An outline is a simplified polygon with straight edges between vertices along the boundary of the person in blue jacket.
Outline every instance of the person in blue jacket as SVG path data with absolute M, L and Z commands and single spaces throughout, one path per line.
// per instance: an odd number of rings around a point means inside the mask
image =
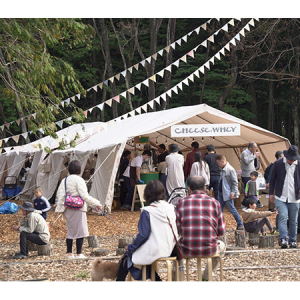
M 43 196 L 43 191 L 41 187 L 39 186 L 37 186 L 34 191 L 35 197 L 33 202 L 34 204 L 34 208 L 35 210 L 39 210 L 42 212 L 42 216 L 46 221 L 47 216 L 47 212 L 51 209 L 51 206 L 49 202 L 46 197 Z

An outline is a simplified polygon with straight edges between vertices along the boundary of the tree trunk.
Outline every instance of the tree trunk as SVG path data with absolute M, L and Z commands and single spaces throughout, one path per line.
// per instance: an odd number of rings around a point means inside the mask
M 173 44 L 175 37 L 176 19 L 174 18 L 170 18 L 168 23 L 167 34 L 167 45 Z M 165 86 L 164 90 L 165 92 L 171 88 L 171 86 L 172 72 L 164 72 L 165 80 Z M 173 61 L 173 50 L 171 46 L 170 49 L 169 53 L 167 53 L 166 62 L 166 66 L 169 66 Z M 166 103 L 165 101 L 162 105 L 162 109 L 168 109 L 169 105 L 169 96 L 166 97 Z
M 268 129 L 269 131 L 273 131 L 274 115 L 274 83 L 273 81 L 269 81 L 268 83 L 269 89 L 268 114 Z
M 257 103 L 255 85 L 254 81 L 251 80 L 248 87 L 249 92 L 251 96 L 251 111 L 254 115 L 253 120 L 252 118 L 252 123 L 256 125 L 258 124 L 257 113 Z

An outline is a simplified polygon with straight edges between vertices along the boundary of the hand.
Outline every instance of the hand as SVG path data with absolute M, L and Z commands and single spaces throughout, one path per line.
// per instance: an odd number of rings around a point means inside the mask
M 138 178 L 138 183 L 142 184 L 146 184 L 145 183 L 143 180 L 139 179 Z
M 98 212 L 102 209 L 102 205 L 97 206 L 95 208 L 96 212 Z
M 269 195 L 269 199 L 271 203 L 274 203 L 274 195 Z
M 271 184 L 267 183 L 266 186 L 266 188 L 269 188 L 269 185 Z
M 230 195 L 230 199 L 234 199 L 234 194 L 231 193 Z
M 259 152 L 255 152 L 256 157 L 259 157 L 260 155 L 260 153 Z
M 279 212 L 276 211 L 272 212 L 272 214 L 279 214 L 277 213 Z
M 11 229 L 12 227 L 12 229 L 17 231 L 19 228 L 19 226 L 17 225 L 12 225 Z

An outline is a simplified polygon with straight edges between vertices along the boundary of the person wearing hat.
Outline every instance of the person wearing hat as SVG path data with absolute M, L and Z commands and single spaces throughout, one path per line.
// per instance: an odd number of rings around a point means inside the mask
M 297 227 L 300 196 L 300 157 L 298 151 L 298 147 L 294 145 L 291 145 L 288 150 L 283 150 L 284 157 L 274 162 L 272 173 L 270 178 L 269 193 L 270 202 L 274 202 L 275 197 L 275 206 L 278 212 L 278 228 L 280 236 L 281 248 L 287 248 L 289 243 L 289 248 L 297 248 L 296 240 L 297 236 Z M 289 219 L 289 232 L 287 232 L 287 219 Z M 287 240 L 287 235 L 289 236 L 288 241 Z M 275 190 L 275 196 L 273 195 Z
M 46 221 L 42 216 L 42 212 L 34 209 L 32 202 L 24 202 L 23 205 L 18 206 L 22 209 L 22 217 L 20 221 L 20 225 L 13 225 L 12 228 L 13 229 L 20 232 L 20 253 L 16 253 L 12 258 L 19 259 L 28 258 L 28 248 L 27 241 L 31 241 L 32 243 L 40 245 L 44 245 L 48 243 L 50 239 L 50 233 Z
M 178 148 L 177 144 L 171 144 L 169 149 L 170 153 L 166 158 L 167 177 L 166 184 L 168 194 L 170 195 L 172 191 L 176 188 L 185 188 L 184 173 L 183 169 L 184 163 L 184 159 L 183 155 L 179 154 L 180 149 Z

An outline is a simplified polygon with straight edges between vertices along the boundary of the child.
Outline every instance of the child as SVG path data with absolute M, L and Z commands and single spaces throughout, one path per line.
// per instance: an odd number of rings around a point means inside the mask
M 256 181 L 258 176 L 258 172 L 254 171 L 253 170 L 250 174 L 250 180 L 246 183 L 245 190 L 245 196 L 247 199 L 247 196 L 254 196 L 254 197 L 256 200 L 257 208 L 259 208 L 263 207 L 263 206 L 258 199 L 259 193 L 259 191 L 257 187 L 257 183 Z M 245 206 L 243 201 L 242 205 L 244 205 Z
M 245 201 L 246 209 L 245 207 L 242 211 L 242 215 L 244 227 L 247 232 L 253 233 L 257 233 L 261 231 L 262 234 L 265 235 L 264 225 L 266 224 L 270 232 L 270 234 L 274 234 L 275 230 L 275 227 L 273 228 L 269 220 L 268 216 L 270 216 L 275 213 L 276 214 L 277 212 L 264 211 L 264 212 L 255 211 L 257 204 L 255 197 L 256 196 L 248 196 Z
M 48 200 L 43 196 L 42 197 L 43 192 L 42 188 L 39 186 L 37 186 L 34 192 L 36 198 L 34 200 L 34 206 L 35 210 L 39 210 L 42 211 L 42 216 L 46 221 L 47 215 L 47 210 L 48 212 L 51 208 L 51 206 Z
M 216 157 L 216 161 L 221 170 L 220 174 L 219 189 L 219 193 L 218 200 L 220 203 L 223 213 L 226 206 L 235 219 L 237 226 L 236 230 L 242 230 L 244 229 L 242 220 L 234 205 L 234 201 L 233 199 L 239 197 L 238 185 L 238 181 L 235 169 L 232 167 L 223 155 L 219 155 Z

